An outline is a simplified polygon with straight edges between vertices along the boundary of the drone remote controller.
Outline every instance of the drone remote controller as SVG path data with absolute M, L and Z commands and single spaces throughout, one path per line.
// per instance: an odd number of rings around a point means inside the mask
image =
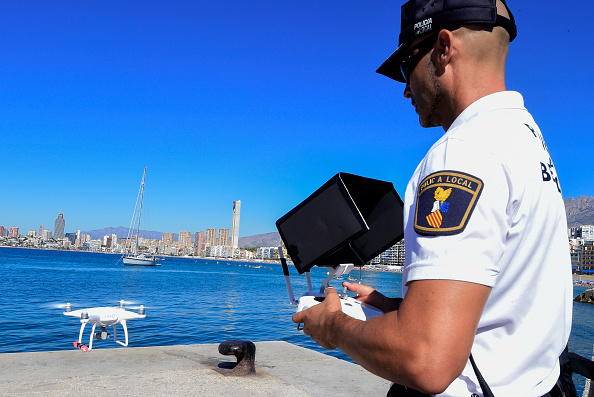
M 381 310 L 348 296 L 340 298 L 341 306 L 344 313 L 356 319 L 364 321 L 377 316 L 384 314 Z M 325 296 L 315 295 L 305 295 L 300 298 L 298 302 L 297 312 L 310 308 L 322 302 L 325 298 Z

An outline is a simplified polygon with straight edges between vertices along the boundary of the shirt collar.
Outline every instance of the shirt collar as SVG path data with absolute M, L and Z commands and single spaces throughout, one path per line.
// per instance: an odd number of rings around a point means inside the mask
M 451 131 L 458 126 L 469 121 L 470 120 L 480 113 L 501 109 L 510 109 L 514 108 L 525 109 L 522 95 L 520 93 L 513 91 L 503 91 L 488 95 L 477 100 L 467 107 L 456 119 L 449 128 L 447 132 Z

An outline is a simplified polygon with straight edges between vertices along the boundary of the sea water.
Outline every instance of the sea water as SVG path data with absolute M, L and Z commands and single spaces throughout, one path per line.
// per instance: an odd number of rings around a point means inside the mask
M 64 350 L 73 348 L 73 341 L 77 340 L 81 324 L 79 320 L 62 315 L 66 302 L 71 303 L 73 310 L 105 306 L 118 306 L 120 300 L 125 300 L 128 309 L 135 310 L 142 304 L 146 309 L 147 318 L 127 321 L 130 347 L 215 343 L 236 339 L 256 341 L 282 340 L 349 361 L 349 357 L 339 350 L 325 350 L 299 331 L 291 319 L 296 307 L 290 305 L 280 264 L 270 263 L 253 263 L 216 259 L 166 258 L 159 267 L 139 267 L 123 266 L 118 255 L 81 252 L 23 249 L 0 247 L 0 353 Z M 588 358 L 592 356 L 594 328 L 594 305 L 573 302 L 573 328 L 569 343 L 570 350 Z M 358 281 L 360 274 L 363 282 L 391 296 L 401 296 L 402 275 L 397 272 L 352 271 L 350 276 Z M 293 289 L 297 297 L 307 292 L 306 279 L 291 269 Z M 315 268 L 311 271 L 313 287 L 317 289 L 328 275 L 325 269 Z M 94 349 L 118 347 L 112 338 L 92 342 Z M 575 376 L 576 385 L 581 392 L 584 386 L 584 378 Z M 88 344 L 91 330 L 87 325 L 82 342 Z M 575 286 L 574 297 L 587 288 Z M 122 328 L 118 325 L 118 339 L 123 339 Z M 340 290 L 340 279 L 330 283 Z

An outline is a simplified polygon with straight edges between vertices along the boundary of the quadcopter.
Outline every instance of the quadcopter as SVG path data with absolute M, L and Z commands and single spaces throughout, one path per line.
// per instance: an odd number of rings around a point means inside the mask
M 105 340 L 111 335 L 106 331 L 106 327 L 113 325 L 114 341 L 124 347 L 128 346 L 128 334 L 126 320 L 141 319 L 146 317 L 144 305 L 139 306 L 138 312 L 133 312 L 125 309 L 125 301 L 121 300 L 118 307 L 97 307 L 85 309 L 81 309 L 73 311 L 70 303 L 66 304 L 63 314 L 72 317 L 80 318 L 81 324 L 78 341 L 74 341 L 74 346 L 84 352 L 88 351 L 92 349 L 93 339 L 101 340 Z M 88 322 L 93 324 L 88 346 L 82 343 L 83 332 Z M 124 343 L 117 339 L 116 325 L 121 323 L 123 328 L 125 337 Z M 95 330 L 98 325 L 100 331 L 95 333 Z

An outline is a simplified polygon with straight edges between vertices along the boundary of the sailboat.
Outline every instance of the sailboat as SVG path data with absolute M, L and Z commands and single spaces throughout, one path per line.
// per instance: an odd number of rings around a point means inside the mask
M 155 256 L 146 254 L 138 251 L 139 241 L 140 237 L 139 233 L 140 229 L 140 223 L 143 199 L 145 179 L 146 175 L 146 168 L 145 166 L 142 179 L 132 219 L 127 237 L 128 247 L 132 244 L 132 240 L 134 240 L 134 246 L 131 253 L 122 256 L 122 258 L 124 265 L 133 266 L 159 266 L 160 264 Z M 136 216 L 138 216 L 137 226 L 134 228 Z

